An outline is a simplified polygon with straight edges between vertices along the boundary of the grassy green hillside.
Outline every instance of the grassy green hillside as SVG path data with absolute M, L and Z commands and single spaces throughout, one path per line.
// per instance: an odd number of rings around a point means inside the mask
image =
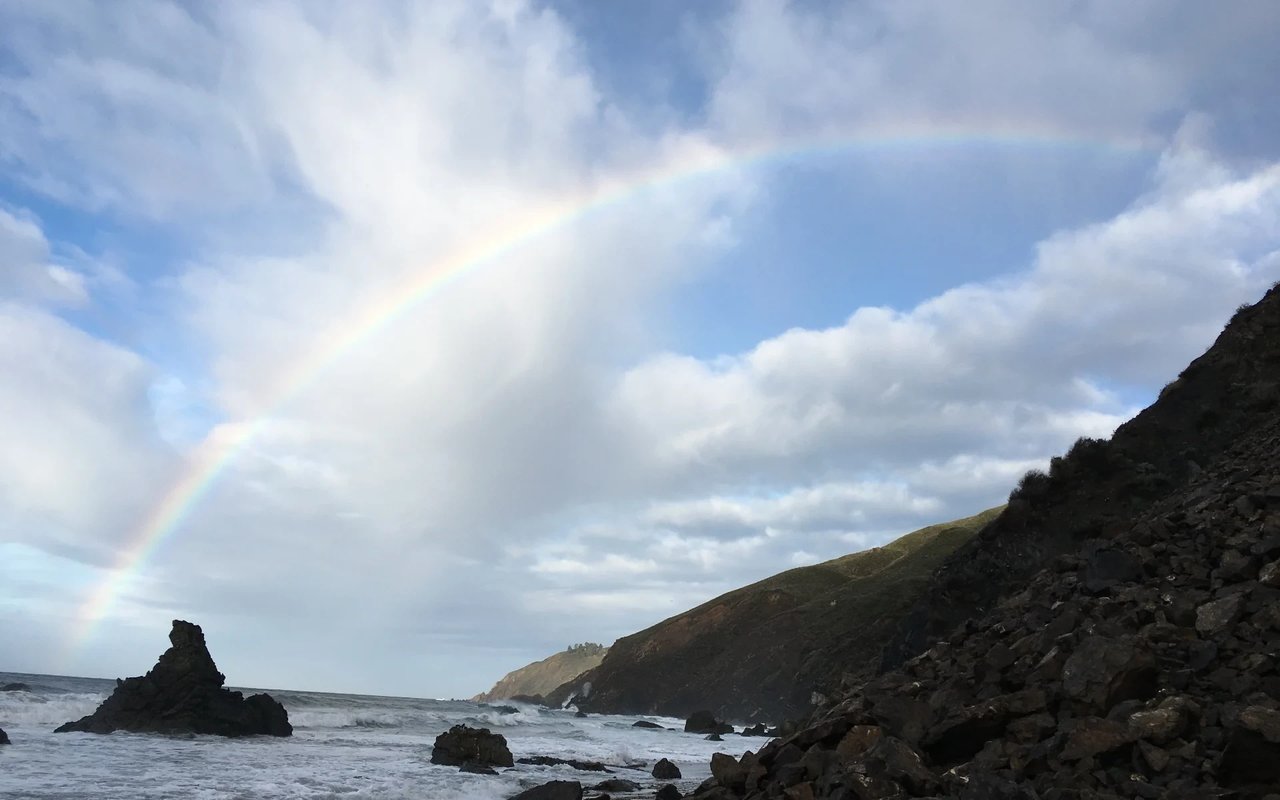
M 659 713 L 679 716 L 701 708 L 711 709 L 723 717 L 774 721 L 803 712 L 814 692 L 832 692 L 846 679 L 871 673 L 894 622 L 922 592 L 934 570 L 952 552 L 1000 513 L 997 507 L 971 517 L 926 527 L 880 547 L 809 566 L 789 570 L 726 594 L 616 642 L 599 666 L 550 694 L 550 701 L 563 701 L 586 679 L 594 683 L 587 710 L 614 713 Z
M 479 702 L 491 702 L 520 695 L 531 696 L 545 694 L 600 664 L 609 649 L 598 644 L 588 643 L 581 645 L 576 645 L 549 657 L 522 667 L 509 673 L 496 683 L 492 689 L 473 698 Z

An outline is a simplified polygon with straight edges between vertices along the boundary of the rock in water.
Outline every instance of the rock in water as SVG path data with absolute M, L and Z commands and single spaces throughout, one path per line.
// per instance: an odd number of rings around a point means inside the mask
M 686 721 L 684 728 L 685 732 L 714 734 L 733 733 L 733 726 L 716 719 L 710 711 L 700 710 L 693 713 Z
M 6 733 L 0 728 L 0 745 L 6 745 L 11 743 Z
M 654 778 L 661 780 L 681 779 L 682 774 L 679 768 L 672 762 L 665 758 L 661 758 L 654 766 L 651 773 Z
M 169 636 L 172 646 L 161 655 L 156 665 L 146 675 L 118 681 L 115 691 L 93 714 L 60 726 L 55 732 L 110 733 L 114 731 L 213 734 L 232 737 L 261 734 L 290 737 L 292 728 L 284 707 L 267 694 L 258 694 L 245 699 L 241 693 L 223 688 L 225 677 L 218 670 L 206 647 L 204 636 L 200 626 L 176 619 Z
M 432 763 L 450 766 L 463 766 L 468 765 L 513 767 L 515 763 L 504 736 L 490 732 L 487 728 L 476 729 L 459 724 L 440 734 L 435 740 L 431 758 Z
M 580 782 L 574 781 L 555 780 L 527 790 L 511 797 L 510 800 L 582 800 L 583 790 Z

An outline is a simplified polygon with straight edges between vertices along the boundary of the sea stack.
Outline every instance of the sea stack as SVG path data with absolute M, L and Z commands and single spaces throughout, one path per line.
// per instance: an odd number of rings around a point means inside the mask
M 115 692 L 92 714 L 61 726 L 55 732 L 111 733 L 115 731 L 213 734 L 232 737 L 255 735 L 291 736 L 293 730 L 284 707 L 267 694 L 258 694 L 245 699 L 241 693 L 224 688 L 225 677 L 218 670 L 207 649 L 200 626 L 175 619 L 169 637 L 172 646 L 161 655 L 157 663 L 146 675 L 118 681 Z

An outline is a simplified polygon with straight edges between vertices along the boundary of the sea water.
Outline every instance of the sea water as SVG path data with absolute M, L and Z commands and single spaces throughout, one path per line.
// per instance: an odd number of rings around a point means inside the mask
M 680 731 L 683 722 L 670 718 L 592 715 L 581 719 L 572 712 L 515 704 L 516 712 L 466 701 L 369 696 L 266 689 L 286 707 L 295 732 L 291 738 L 249 737 L 238 739 L 193 735 L 53 733 L 55 727 L 91 713 L 113 690 L 115 681 L 0 672 L 0 684 L 27 683 L 29 691 L 0 692 L 0 728 L 7 732 L 13 744 L 0 747 L 0 799 L 178 798 L 258 800 L 264 798 L 396 798 L 497 800 L 550 780 L 579 780 L 586 787 L 613 775 L 639 782 L 645 789 L 639 796 L 651 797 L 658 783 L 649 774 L 654 762 L 665 757 L 679 765 L 684 777 L 675 782 L 684 793 L 707 777 L 711 754 L 758 749 L 763 740 L 727 736 L 722 743 Z M 617 764 L 610 775 L 561 767 L 517 766 L 496 776 L 475 775 L 429 763 L 434 737 L 459 722 L 503 734 L 514 757 L 541 755 Z M 641 718 L 677 730 L 656 730 L 632 727 Z

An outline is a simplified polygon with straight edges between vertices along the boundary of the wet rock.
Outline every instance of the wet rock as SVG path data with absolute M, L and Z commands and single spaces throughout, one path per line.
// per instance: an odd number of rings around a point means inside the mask
M 659 787 L 655 795 L 656 800 L 680 800 L 682 795 L 678 788 L 670 783 Z
M 741 791 L 745 786 L 746 772 L 737 760 L 725 753 L 713 753 L 710 764 L 712 776 L 720 786 L 735 791 Z
M 655 763 L 651 773 L 654 778 L 660 780 L 668 780 L 679 779 L 683 776 L 678 766 L 666 758 L 663 758 Z
M 744 728 L 740 733 L 741 736 L 750 737 L 762 737 L 768 735 L 768 727 L 763 723 L 757 723 L 757 724 Z
M 583 790 L 581 784 L 576 781 L 566 781 L 558 780 L 546 783 L 512 796 L 509 800 L 583 800 Z
M 505 738 L 500 734 L 493 733 L 486 728 L 477 729 L 459 724 L 438 735 L 434 743 L 431 758 L 432 763 L 450 766 L 461 766 L 468 763 L 477 765 L 511 767 L 515 764 Z
M 547 766 L 565 765 L 580 771 L 607 772 L 609 767 L 599 762 L 543 756 L 542 755 L 518 758 L 515 763 L 528 765 Z
M 1239 619 L 1243 608 L 1243 599 L 1238 595 L 1232 595 L 1203 604 L 1197 608 L 1195 626 L 1196 630 L 1203 635 L 1212 636 L 1222 633 Z
M 703 738 L 708 741 L 723 741 L 723 737 L 718 733 L 714 733 L 708 735 Z
M 684 731 L 690 733 L 714 734 L 733 733 L 733 726 L 715 719 L 711 711 L 695 711 L 685 722 Z
M 640 720 L 633 723 L 631 727 L 650 729 L 665 729 L 664 726 L 645 720 Z
M 465 773 L 489 775 L 498 775 L 497 771 L 491 767 L 471 762 L 467 762 L 460 765 L 459 770 Z
M 627 779 L 619 778 L 610 778 L 595 784 L 591 789 L 606 792 L 634 792 L 639 791 L 641 787 L 639 783 Z
M 0 745 L 7 745 L 11 743 L 7 735 L 3 729 L 0 729 Z
M 171 645 L 146 675 L 118 681 L 116 689 L 93 714 L 61 726 L 54 732 L 74 732 L 109 733 L 115 731 L 212 734 L 233 737 L 252 735 L 290 736 L 293 730 L 284 707 L 267 694 L 258 694 L 245 699 L 241 693 L 224 688 L 225 677 L 218 670 L 207 648 L 200 626 L 174 619 L 169 637 Z

